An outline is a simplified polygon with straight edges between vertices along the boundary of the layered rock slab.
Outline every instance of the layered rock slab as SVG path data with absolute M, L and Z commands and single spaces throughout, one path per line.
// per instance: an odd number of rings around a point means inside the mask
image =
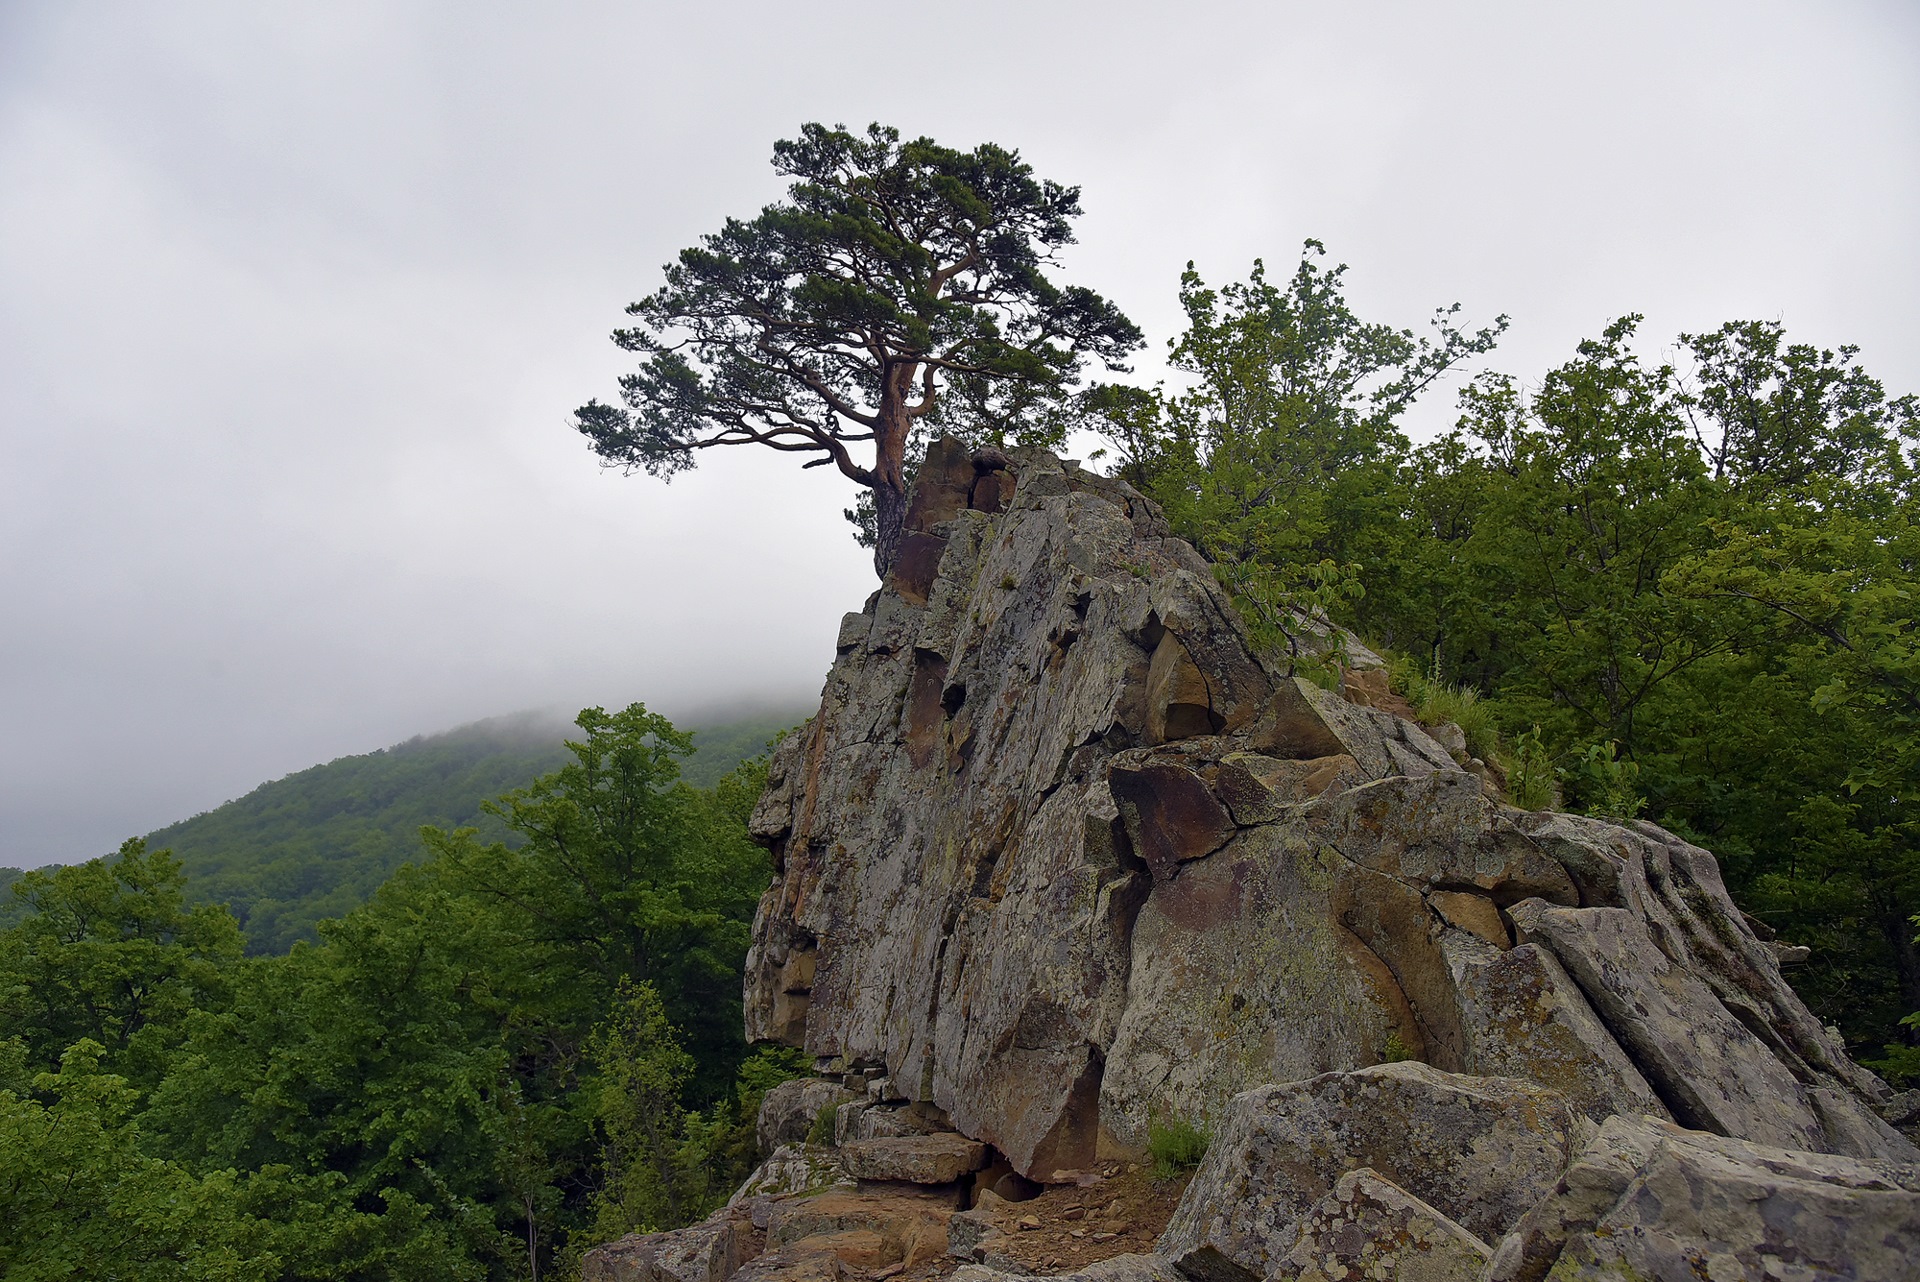
M 1300 1239 L 1269 1275 L 1269 1282 L 1371 1282 L 1384 1278 L 1399 1282 L 1477 1282 L 1490 1254 L 1487 1245 L 1444 1215 L 1367 1168 L 1345 1173 L 1304 1218 Z

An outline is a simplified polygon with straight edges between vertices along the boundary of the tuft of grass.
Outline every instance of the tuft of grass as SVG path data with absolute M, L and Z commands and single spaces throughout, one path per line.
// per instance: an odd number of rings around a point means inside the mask
M 838 1105 L 830 1102 L 822 1106 L 817 1113 L 804 1141 L 809 1145 L 833 1146 L 835 1138 L 836 1117 Z
M 1434 682 L 1423 682 L 1421 691 L 1413 701 L 1419 719 L 1425 724 L 1434 725 L 1449 721 L 1459 726 L 1465 737 L 1469 755 L 1488 761 L 1500 750 L 1500 737 L 1489 706 L 1482 701 L 1477 691 L 1471 688 Z
M 1385 1042 L 1382 1058 L 1382 1063 L 1395 1063 L 1411 1061 L 1415 1058 L 1412 1050 L 1401 1037 L 1397 1031 L 1390 1031 Z
M 1000 587 L 1004 590 L 1014 590 L 1018 585 L 1015 576 L 1010 573 L 1006 573 L 1000 581 Z
M 1494 708 L 1473 687 L 1446 683 L 1422 671 L 1415 662 L 1395 655 L 1389 662 L 1389 677 L 1392 687 L 1412 704 L 1419 720 L 1429 727 L 1451 722 L 1459 726 L 1465 738 L 1469 755 L 1490 762 L 1503 755 L 1503 744 L 1495 719 Z
M 1152 1179 L 1169 1180 L 1196 1168 L 1205 1156 L 1211 1141 L 1209 1129 L 1178 1116 L 1170 1115 L 1163 1121 L 1150 1121 L 1148 1129 L 1148 1153 L 1152 1160 Z

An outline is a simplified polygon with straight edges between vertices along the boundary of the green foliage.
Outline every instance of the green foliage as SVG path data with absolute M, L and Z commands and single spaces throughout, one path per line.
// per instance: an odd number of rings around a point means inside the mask
M 1381 1056 L 1382 1063 L 1397 1063 L 1415 1060 L 1414 1053 L 1397 1031 L 1389 1031 Z
M 1150 1120 L 1148 1131 L 1148 1153 L 1151 1160 L 1151 1178 L 1163 1181 L 1173 1179 L 1198 1167 L 1205 1156 L 1211 1141 L 1211 1133 L 1207 1128 L 1181 1116 L 1169 1115 L 1157 1120 Z
M 1410 695 L 1426 719 L 1460 721 L 1476 754 L 1501 767 L 1518 805 L 1572 807 L 1619 818 L 1644 815 L 1714 850 L 1740 903 L 1814 955 L 1791 975 L 1800 993 L 1862 1053 L 1920 1038 L 1900 1017 L 1920 1007 L 1920 958 L 1908 922 L 1920 905 L 1920 857 L 1910 799 L 1920 792 L 1920 653 L 1913 584 L 1920 579 L 1920 507 L 1914 474 L 1920 401 L 1890 397 L 1857 364 L 1857 353 L 1788 343 L 1777 323 L 1737 322 L 1681 339 L 1680 367 L 1639 358 L 1636 316 L 1621 317 L 1534 383 L 1482 374 L 1461 393 L 1458 429 L 1410 450 L 1393 425 L 1406 396 L 1494 335 L 1450 331 L 1418 352 L 1354 321 L 1331 274 L 1309 258 L 1284 290 L 1261 279 L 1212 294 L 1190 271 L 1181 284 L 1190 332 L 1175 344 L 1176 362 L 1199 380 L 1191 394 L 1108 388 L 1090 399 L 1127 475 L 1214 561 L 1256 634 L 1280 631 L 1298 652 L 1334 621 L 1417 658 Z
M 6 929 L 15 924 L 30 911 L 29 907 L 12 895 L 11 888 L 24 874 L 23 870 L 12 868 L 0 868 L 0 929 Z
M 1175 529 L 1209 556 L 1257 641 L 1294 667 L 1323 668 L 1339 660 L 1327 620 L 1347 616 L 1363 594 L 1361 567 L 1377 560 L 1378 532 L 1398 521 L 1401 486 L 1396 464 L 1407 446 L 1396 425 L 1406 406 L 1459 361 L 1490 349 L 1506 321 L 1469 335 L 1453 324 L 1456 307 L 1436 313 L 1433 339 L 1361 320 L 1344 301 L 1344 266 L 1323 267 L 1324 247 L 1310 240 L 1286 285 L 1273 284 L 1257 261 L 1247 282 L 1210 289 L 1190 264 L 1179 287 L 1188 330 L 1169 345 L 1172 365 L 1195 380 L 1186 393 L 1100 387 L 1082 403 L 1118 454 L 1118 472 L 1160 501 Z
M 1402 660 L 1390 665 L 1393 687 L 1409 699 L 1420 722 L 1431 727 L 1451 722 L 1461 728 L 1470 756 L 1493 762 L 1505 754 L 1493 707 L 1474 688 L 1430 679 L 1411 663 Z
M 166 851 L 149 852 L 142 840 L 132 839 L 112 858 L 27 872 L 10 887 L 13 897 L 30 911 L 0 938 L 0 1026 L 25 1046 L 28 1064 L 37 1071 L 51 1071 L 70 1045 L 89 1038 L 115 1070 L 145 1085 L 159 1079 L 192 1011 L 227 1001 L 227 967 L 241 955 L 241 937 L 232 917 L 222 907 L 185 905 L 182 865 Z
M 1590 745 L 1578 756 L 1570 774 L 1580 793 L 1588 799 L 1587 814 L 1623 823 L 1639 816 L 1645 805 L 1645 798 L 1639 795 L 1635 785 L 1640 773 L 1639 764 L 1618 758 L 1616 743 L 1610 740 L 1603 744 Z
M 139 1129 L 132 1120 L 137 1093 L 121 1078 L 101 1070 L 104 1047 L 84 1038 L 67 1047 L 57 1071 L 37 1074 L 31 1093 L 0 1088 L 0 1275 L 23 1282 L 48 1282 L 85 1277 L 238 1281 L 279 1277 L 279 1260 L 270 1251 L 275 1233 L 239 1208 L 233 1175 L 221 1172 L 198 1178 L 177 1164 L 141 1154 Z
M 600 1069 L 594 1089 L 594 1129 L 600 1148 L 604 1182 L 592 1199 L 592 1236 L 607 1241 L 629 1231 L 648 1231 L 689 1221 L 705 1210 L 708 1190 L 691 1179 L 685 1164 L 688 1121 L 680 1100 L 694 1068 L 651 985 L 622 980 L 610 1019 L 596 1028 L 586 1044 L 586 1057 Z
M 838 1105 L 829 1103 L 821 1106 L 814 1117 L 804 1142 L 810 1145 L 827 1146 L 833 1144 L 835 1137 Z
M 749 761 L 700 792 L 676 780 L 690 738 L 637 704 L 617 714 L 587 710 L 567 767 L 504 800 L 497 817 L 516 845 L 445 833 L 425 864 L 402 866 L 372 897 L 284 956 L 243 958 L 235 921 L 221 906 L 186 907 L 179 861 L 131 842 L 116 859 L 25 875 L 15 886 L 35 910 L 0 936 L 0 1000 L 13 1002 L 0 1055 L 0 1188 L 14 1202 L 0 1209 L 0 1252 L 14 1252 L 17 1276 L 108 1276 L 503 1279 L 545 1272 L 621 1208 L 666 1226 L 703 1212 L 745 1175 L 753 1160 L 753 1112 L 766 1088 L 796 1067 L 787 1052 L 741 1059 L 738 975 L 747 923 L 769 868 L 743 831 L 765 767 Z M 13 1222 L 56 1235 L 51 1245 L 20 1237 Z M 665 1012 L 692 1009 L 685 1037 Z
M 703 795 L 678 782 L 679 763 L 691 753 L 691 739 L 637 703 L 616 714 L 588 708 L 577 721 L 584 735 L 568 744 L 574 761 L 490 808 L 520 840 L 483 844 L 473 831 L 426 830 L 425 841 L 445 870 L 481 899 L 506 912 L 520 955 L 578 978 L 551 996 L 574 1004 L 567 1017 L 585 1027 L 599 1018 L 622 980 L 651 983 L 668 1003 L 668 1017 L 685 1035 L 698 1064 L 693 1089 L 705 1101 L 727 1092 L 740 1056 L 741 1004 L 739 974 L 748 943 L 748 927 L 767 876 L 766 854 L 746 839 L 745 825 L 764 778 L 764 766 L 747 764 Z
M 1562 803 L 1552 759 L 1544 743 L 1540 726 L 1536 724 L 1513 738 L 1510 752 L 1502 759 L 1507 781 L 1507 795 L 1514 805 L 1527 810 L 1553 809 Z
M 557 767 L 566 758 L 559 734 L 530 719 L 502 719 L 309 768 L 259 787 L 240 799 L 148 835 L 151 846 L 172 848 L 187 869 L 196 901 L 226 903 L 240 920 L 253 954 L 281 954 L 299 939 L 314 940 L 319 920 L 341 916 L 362 902 L 399 866 L 420 859 L 419 829 L 426 825 L 452 827 L 485 823 L 483 801 Z

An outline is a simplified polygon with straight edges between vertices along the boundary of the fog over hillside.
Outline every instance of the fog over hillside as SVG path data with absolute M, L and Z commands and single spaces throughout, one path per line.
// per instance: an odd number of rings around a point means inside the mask
M 81 859 L 313 764 L 514 708 L 646 703 L 684 721 L 732 708 L 802 705 L 819 691 L 839 618 L 873 590 L 870 563 L 841 520 L 851 487 L 774 455 L 715 457 L 671 485 L 599 471 L 568 417 L 626 367 L 606 336 L 680 248 L 781 194 L 767 156 L 804 121 L 886 122 L 961 147 L 989 139 L 1019 149 L 1041 176 L 1082 186 L 1085 211 L 1064 277 L 1113 298 L 1150 336 L 1138 377 L 1150 382 L 1177 321 L 1176 279 L 1189 258 L 1214 281 L 1242 276 L 1256 255 L 1289 267 L 1306 236 L 1325 241 L 1364 317 L 1419 328 L 1435 306 L 1459 300 L 1469 321 L 1514 318 L 1490 365 L 1534 379 L 1617 314 L 1644 311 L 1650 348 L 1733 317 L 1780 319 L 1797 342 L 1853 344 L 1893 394 L 1920 389 L 1920 10 L 1900 0 L 1667 4 L 973 4 L 961 28 L 944 9 L 811 5 L 513 7 L 443 3 L 92 5 L 17 0 L 0 7 L 0 865 Z M 1451 383 L 1415 413 L 1427 430 L 1450 420 Z

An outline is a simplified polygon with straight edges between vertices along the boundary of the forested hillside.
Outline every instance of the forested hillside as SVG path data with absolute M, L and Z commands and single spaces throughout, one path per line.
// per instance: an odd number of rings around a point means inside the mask
M 149 849 L 171 849 L 186 871 L 189 902 L 227 904 L 240 922 L 250 953 L 283 953 L 298 939 L 313 940 L 318 921 L 342 916 L 368 899 L 395 869 L 422 856 L 421 827 L 477 827 L 488 840 L 509 835 L 499 820 L 484 811 L 484 804 L 557 768 L 569 758 L 562 740 L 571 731 L 551 717 L 523 714 L 490 719 L 444 733 L 417 737 L 384 750 L 334 760 L 262 785 L 240 799 L 147 835 Z M 746 718 L 695 730 L 695 753 L 685 764 L 683 775 L 694 786 L 709 786 L 744 760 L 762 751 L 767 740 L 805 715 L 799 712 Z

